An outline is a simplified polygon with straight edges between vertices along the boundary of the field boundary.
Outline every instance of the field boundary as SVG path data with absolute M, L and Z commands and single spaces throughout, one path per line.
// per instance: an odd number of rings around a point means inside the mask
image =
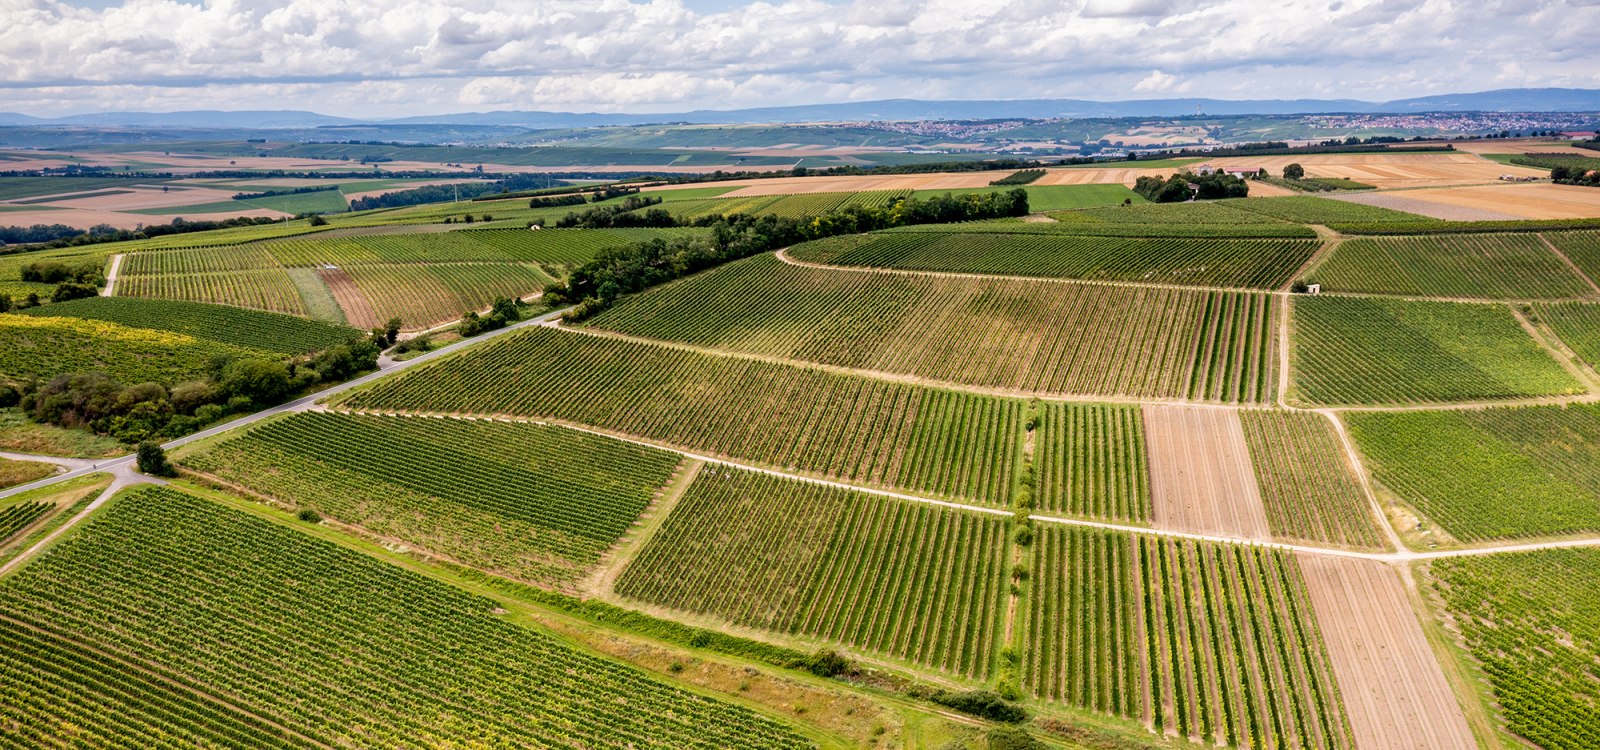
M 1600 296 L 1600 285 L 1586 273 L 1564 252 L 1546 237 L 1546 232 L 1539 232 L 1534 235 L 1543 245 L 1553 253 L 1575 274 L 1586 282 L 1596 294 Z
M 699 475 L 706 462 L 685 456 L 680 459 L 679 473 L 659 490 L 660 494 L 644 511 L 631 530 L 607 551 L 587 578 L 579 583 L 578 588 L 582 594 L 606 600 L 616 599 L 614 587 L 617 580 L 654 536 Z

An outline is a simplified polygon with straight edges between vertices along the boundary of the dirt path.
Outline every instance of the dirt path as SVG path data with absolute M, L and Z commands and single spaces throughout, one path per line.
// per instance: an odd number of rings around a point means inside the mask
M 110 259 L 110 263 L 105 287 L 101 290 L 101 296 L 110 297 L 114 296 L 116 283 L 125 254 L 113 254 Z
M 1272 537 L 1237 410 L 1201 410 L 1172 407 L 1145 406 L 1143 411 L 1148 447 L 1153 524 L 1157 529 L 1198 533 L 1245 540 L 1266 541 Z
M 681 462 L 679 473 L 661 490 L 661 494 L 643 513 L 630 533 L 603 556 L 591 575 L 579 584 L 583 595 L 611 599 L 615 584 L 622 573 L 654 535 L 697 478 L 706 462 L 686 458 Z
M 1362 750 L 1398 748 L 1469 749 L 1477 746 L 1459 704 L 1423 632 L 1400 577 L 1392 567 L 1368 561 L 1302 555 L 1297 557 L 1353 732 L 1356 747 Z
M 1567 265 L 1572 272 L 1585 281 L 1596 294 L 1600 294 L 1600 285 L 1571 260 L 1569 256 L 1562 251 L 1547 238 L 1544 233 L 1538 233 L 1534 235 L 1554 254 Z
M 337 268 L 321 268 L 316 271 L 318 276 L 330 291 L 342 310 L 349 325 L 361 329 L 369 329 L 383 324 L 370 301 L 362 292 L 347 272 Z
M 1373 488 L 1371 477 L 1365 469 L 1358 451 L 1337 413 L 1330 410 L 1323 410 L 1319 412 L 1331 422 L 1349 463 L 1367 500 L 1379 527 L 1384 533 L 1392 550 L 1403 552 L 1406 548 L 1386 513 Z

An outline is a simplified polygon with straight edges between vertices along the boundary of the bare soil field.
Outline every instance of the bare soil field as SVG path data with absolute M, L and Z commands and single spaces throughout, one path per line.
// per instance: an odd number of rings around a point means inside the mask
M 48 205 L 70 209 L 116 211 L 122 211 L 189 206 L 230 201 L 237 191 L 195 187 L 180 188 L 163 192 L 162 188 L 147 186 L 129 186 L 118 190 L 125 191 L 118 194 L 52 201 Z
M 1169 167 L 1157 169 L 1116 167 L 1117 168 L 1068 168 L 1047 170 L 1046 175 L 1033 183 L 1033 185 L 1122 184 L 1132 186 L 1140 176 L 1156 176 L 1165 178 L 1176 172 L 1178 168 Z
M 169 223 L 182 213 L 156 215 L 123 213 L 106 210 L 76 209 L 46 210 L 6 211 L 0 214 L 0 224 L 23 226 L 38 224 L 61 224 L 85 228 L 101 224 L 106 224 L 119 229 L 128 229 Z M 203 218 L 260 217 L 282 218 L 288 214 L 268 209 L 253 209 L 220 215 L 209 215 Z M 185 218 L 197 218 L 191 215 Z
M 1250 181 L 1248 197 L 1281 197 L 1302 195 L 1306 194 L 1292 189 L 1262 181 Z
M 1414 190 L 1392 195 L 1404 198 L 1419 205 L 1416 209 L 1385 206 L 1454 220 L 1454 215 L 1442 215 L 1458 210 L 1471 214 L 1497 214 L 1495 218 L 1516 219 L 1559 219 L 1600 217 L 1600 189 L 1580 186 L 1545 183 L 1524 183 L 1466 187 Z M 1363 196 L 1340 196 L 1347 200 Z
M 370 302 L 347 273 L 341 269 L 318 269 L 317 275 L 328 287 L 344 313 L 349 325 L 364 329 L 379 326 L 383 323 Z
M 1541 139 L 1511 139 L 1505 140 L 1497 139 L 1453 142 L 1455 149 L 1462 152 L 1478 154 L 1553 153 L 1557 152 L 1593 156 L 1600 155 L 1600 152 L 1575 148 L 1570 140 Z
M 1153 505 L 1152 523 L 1158 529 L 1258 540 L 1270 540 L 1269 525 L 1238 414 L 1235 410 L 1146 405 L 1143 410 L 1148 444 L 1150 483 Z
M 1451 221 L 1491 221 L 1519 219 L 1523 217 L 1484 208 L 1447 204 L 1428 200 L 1416 194 L 1429 191 L 1414 191 L 1333 195 L 1328 197 L 1339 200 L 1411 213 Z
M 1358 749 L 1421 748 L 1444 749 L 1477 747 L 1461 708 L 1426 639 L 1397 571 L 1381 562 L 1319 555 L 1298 555 L 1298 559 Z
M 1428 153 L 1319 154 L 1255 157 L 1227 157 L 1211 160 L 1217 166 L 1257 166 L 1266 168 L 1271 174 L 1280 175 L 1284 166 L 1293 163 L 1301 164 L 1309 177 L 1346 178 L 1383 188 L 1420 187 L 1473 184 L 1493 182 L 1505 174 L 1536 177 L 1548 176 L 1544 170 L 1500 164 L 1486 160 L 1474 154 L 1432 152 Z

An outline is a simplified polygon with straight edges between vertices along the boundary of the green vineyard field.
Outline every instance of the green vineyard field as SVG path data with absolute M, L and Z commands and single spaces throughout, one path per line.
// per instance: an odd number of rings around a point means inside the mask
M 34 316 L 58 316 L 102 321 L 137 328 L 168 331 L 210 341 L 258 350 L 293 355 L 324 349 L 362 335 L 356 329 L 288 316 L 226 306 L 171 300 L 95 297 L 22 311 Z
M 1200 741 L 1239 747 L 1344 748 L 1352 743 L 1322 639 L 1293 556 L 1258 548 L 1136 536 L 1088 529 L 1045 526 L 1036 543 L 1023 670 L 1024 687 L 1040 698 L 1144 721 Z
M 295 530 L 166 488 L 133 489 L 46 555 L 0 583 L 0 639 L 33 639 L 45 652 L 60 652 L 46 672 L 91 689 L 81 698 L 90 705 L 166 707 L 176 725 L 164 730 L 178 737 L 217 734 L 232 746 L 270 744 L 270 733 L 245 717 L 254 715 L 302 738 L 295 744 L 375 748 L 421 744 L 466 746 L 492 736 L 508 744 L 569 748 L 690 747 L 799 748 L 812 745 L 781 724 L 747 709 L 674 688 L 629 667 L 575 650 L 550 636 L 504 620 L 493 600 L 477 597 Z M 44 745 L 67 744 L 75 735 L 72 725 L 55 722 L 61 705 L 49 700 L 47 714 L 17 713 L 20 704 L 6 700 L 7 723 L 26 728 Z M 0 662 L 8 672 L 31 673 L 10 655 Z M 114 726 L 124 718 L 93 718 L 92 727 Z
M 1428 221 L 1428 217 L 1385 208 L 1326 198 L 1309 196 L 1288 196 L 1286 197 L 1252 198 L 1221 202 L 1227 207 L 1294 223 L 1323 225 L 1335 222 L 1405 222 Z
M 1554 254 L 1536 234 L 1483 234 L 1351 239 L 1344 241 L 1326 260 L 1310 272 L 1307 280 L 1321 283 L 1325 290 L 1421 296 L 1503 299 L 1553 299 L 1595 295 L 1593 289 Z
M 1185 398 L 1251 403 L 1271 400 L 1274 392 L 1275 316 L 1271 297 L 1254 294 L 1031 281 L 948 278 L 797 267 L 763 254 L 720 267 L 630 298 L 593 319 L 591 325 L 634 335 L 839 366 L 906 374 L 941 381 L 1027 392 Z
M 1600 368 L 1600 303 L 1575 302 L 1541 303 L 1534 306 L 1535 315 L 1549 325 L 1563 343 L 1592 368 Z
M 534 327 L 475 348 L 469 356 L 459 356 L 385 380 L 342 399 L 354 408 L 555 418 L 657 440 L 692 449 L 853 482 L 892 487 L 998 505 L 1006 504 L 1020 459 L 1024 402 L 833 374 L 811 369 L 687 352 L 660 346 Z
M 47 381 L 59 373 L 100 371 L 125 384 L 156 382 L 170 385 L 204 378 L 210 360 L 216 356 L 274 358 L 267 353 L 170 332 L 128 327 L 106 322 L 68 317 L 0 315 L 0 379 Z
M 1138 406 L 1051 403 L 1042 406 L 1035 434 L 1034 463 L 1036 475 L 1036 506 L 1042 511 L 1129 522 L 1147 522 L 1152 512 L 1142 415 Z
M 1600 688 L 1593 678 L 1595 663 L 1600 660 L 1600 556 L 1594 549 L 1561 549 L 1481 557 L 1464 557 L 1438 561 L 1430 567 L 1454 622 L 1492 685 L 1496 705 L 1503 711 L 1508 730 L 1538 746 L 1555 750 L 1576 750 L 1592 746 L 1600 730 Z
M 23 502 L 0 507 L 0 547 L 10 542 L 12 537 L 31 525 L 54 507 L 52 503 L 36 502 Z M 0 490 L 11 484 L 0 483 Z M 0 472 L 6 467 L 0 466 Z M 49 476 L 48 470 L 43 476 Z
M 258 270 L 164 274 L 125 274 L 118 279 L 115 291 L 118 296 L 166 299 L 229 305 L 300 316 L 307 313 L 299 291 L 283 269 L 262 269 Z
M 1313 240 L 1197 239 L 1168 238 L 1160 239 L 1097 237 L 1028 232 L 1009 234 L 996 231 L 939 233 L 924 231 L 835 238 L 803 244 L 788 252 L 798 260 L 847 266 L 872 266 L 911 270 L 1129 281 L 1152 283 L 1275 289 L 1287 282 L 1290 276 L 1313 255 L 1319 244 Z
M 1384 539 L 1369 504 L 1332 424 L 1321 415 L 1301 412 L 1252 410 L 1239 413 L 1270 526 L 1275 539 L 1376 550 L 1384 548 Z
M 1543 235 L 1591 280 L 1600 281 L 1600 232 L 1592 231 L 1582 232 L 1554 232 Z
M 619 580 L 616 592 L 631 599 L 773 631 L 826 639 L 959 675 L 982 678 L 991 672 L 1004 608 L 1008 518 L 959 511 L 708 464 L 656 534 Z
M 242 436 L 182 460 L 183 465 L 266 495 L 472 565 L 520 579 L 569 589 L 628 528 L 667 480 L 680 460 L 674 454 L 556 427 L 447 419 L 401 418 L 304 413 L 254 427 Z
M 1563 535 L 1600 531 L 1600 407 L 1586 403 L 1567 406 L 1514 407 L 1474 410 L 1347 414 L 1346 419 L 1374 477 L 1457 539 L 1471 542 L 1520 537 Z
M 1497 399 L 1579 393 L 1584 389 L 1519 324 L 1507 306 L 1320 296 L 1297 298 L 1293 307 L 1294 345 L 1293 364 L 1294 382 L 1301 399 L 1320 404 L 1411 403 L 1477 399 Z

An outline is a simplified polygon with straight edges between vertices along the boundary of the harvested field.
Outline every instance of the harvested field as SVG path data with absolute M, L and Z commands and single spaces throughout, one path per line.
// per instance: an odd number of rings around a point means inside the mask
M 1143 411 L 1149 451 L 1150 488 L 1153 504 L 1152 524 L 1158 529 L 1260 540 L 1269 540 L 1272 536 L 1238 413 L 1232 410 L 1145 405 Z
M 1380 563 L 1355 559 L 1301 555 L 1299 563 L 1350 725 L 1356 748 L 1473 748 L 1477 746 L 1457 701 L 1423 633 L 1397 572 Z
M 383 324 L 371 303 L 357 286 L 354 280 L 342 269 L 317 269 L 317 275 L 332 293 L 348 323 L 356 328 L 367 329 Z
M 74 209 L 121 211 L 172 207 L 176 212 L 182 212 L 179 207 L 210 203 L 225 202 L 231 200 L 236 191 L 229 191 L 195 187 L 166 190 L 150 186 L 130 186 L 117 194 L 79 197 L 50 202 L 51 205 Z
M 1524 217 L 1476 207 L 1452 206 L 1424 199 L 1417 194 L 1425 191 L 1408 191 L 1404 193 L 1353 193 L 1327 196 L 1332 199 L 1421 215 L 1433 218 L 1454 221 L 1492 221 L 1515 220 Z
M 1385 206 L 1446 219 L 1461 220 L 1474 219 L 1563 219 L 1600 217 L 1600 190 L 1588 187 L 1542 183 L 1523 183 L 1406 191 L 1402 194 L 1381 194 L 1364 196 L 1370 198 L 1401 197 L 1417 203 L 1418 209 L 1409 209 L 1397 206 Z M 1339 196 L 1346 200 L 1362 196 Z M 1525 169 L 1518 167 L 1506 167 L 1506 169 Z
M 1536 177 L 1548 176 L 1546 171 L 1495 163 L 1472 154 L 1439 152 L 1393 153 L 1302 154 L 1275 156 L 1230 157 L 1214 159 L 1209 162 L 1220 167 L 1250 166 L 1266 168 L 1271 174 L 1280 175 L 1284 167 L 1292 163 L 1301 164 L 1311 178 L 1345 178 L 1383 188 L 1418 187 L 1488 183 L 1506 174 Z
M 102 209 L 76 209 L 31 207 L 27 210 L 4 212 L 4 221 L 6 225 L 27 226 L 38 224 L 62 224 L 74 227 L 83 228 L 104 224 L 120 229 L 131 229 L 169 222 L 179 214 L 163 215 L 134 214 Z M 287 214 L 265 209 L 249 209 L 222 215 L 207 215 L 207 219 L 241 217 L 282 217 Z

